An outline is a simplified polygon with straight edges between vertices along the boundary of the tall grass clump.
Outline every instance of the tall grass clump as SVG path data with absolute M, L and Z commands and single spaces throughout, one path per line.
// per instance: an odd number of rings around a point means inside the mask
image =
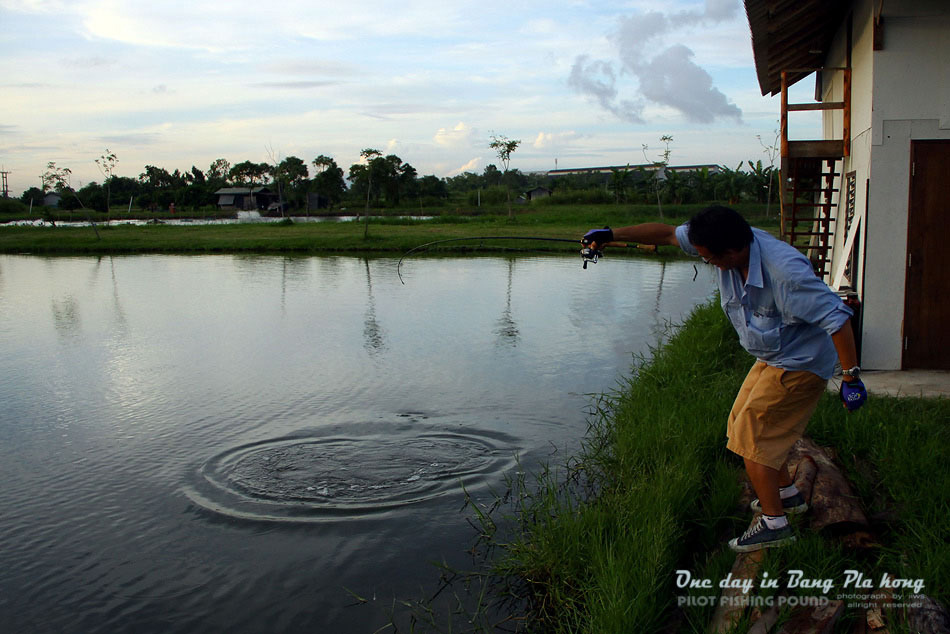
M 736 557 L 724 543 L 744 529 L 753 513 L 738 506 L 742 463 L 725 448 L 725 420 L 740 385 L 753 360 L 739 346 L 734 332 L 717 304 L 699 306 L 680 329 L 648 359 L 640 359 L 618 390 L 597 400 L 581 453 L 561 468 L 544 467 L 538 475 L 513 483 L 514 511 L 502 522 L 488 521 L 500 553 L 494 558 L 495 574 L 509 581 L 505 591 L 525 601 L 527 631 L 590 633 L 706 631 L 714 607 L 677 609 L 677 597 L 692 593 L 675 586 L 675 570 L 688 568 L 696 578 L 723 580 Z M 924 593 L 943 604 L 950 604 L 950 469 L 950 399 L 895 398 L 873 393 L 860 411 L 848 415 L 834 392 L 825 393 L 806 433 L 819 444 L 829 448 L 854 487 L 869 518 L 873 547 L 855 548 L 834 532 L 812 533 L 805 518 L 793 518 L 799 538 L 793 545 L 767 551 L 762 567 L 772 579 L 785 578 L 790 570 L 803 570 L 807 579 L 838 579 L 837 593 L 846 570 L 859 570 L 877 582 L 884 576 L 925 580 Z M 846 609 L 842 629 L 864 617 L 860 604 Z M 892 632 L 909 632 L 905 614 L 890 614 Z M 793 590 L 793 594 L 821 595 L 820 590 Z M 753 594 L 766 597 L 777 591 L 757 588 Z M 511 536 L 501 537 L 501 526 L 510 526 Z M 748 616 L 734 631 L 748 630 Z
M 547 632 L 644 632 L 656 630 L 674 599 L 673 572 L 696 549 L 708 549 L 715 538 L 717 518 L 727 517 L 737 501 L 738 489 L 734 475 L 723 468 L 725 416 L 751 360 L 734 341 L 736 336 L 716 304 L 698 307 L 678 333 L 648 361 L 642 360 L 619 391 L 600 400 L 582 454 L 565 472 L 543 471 L 532 490 L 521 490 L 518 505 L 520 532 L 506 547 L 498 571 L 523 578 L 535 625 Z
M 872 390 L 868 404 L 858 412 L 862 417 L 848 417 L 848 424 L 841 424 L 840 405 L 830 396 L 824 399 L 812 420 L 808 431 L 818 443 L 836 448 L 837 459 L 854 485 L 874 526 L 875 533 L 883 546 L 876 554 L 878 577 L 885 572 L 897 577 L 924 580 L 927 584 L 924 593 L 950 607 L 950 490 L 950 399 L 899 398 L 874 395 Z

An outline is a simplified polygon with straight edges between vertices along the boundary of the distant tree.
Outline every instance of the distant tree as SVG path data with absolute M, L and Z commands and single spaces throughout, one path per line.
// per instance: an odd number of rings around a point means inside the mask
M 404 197 L 417 197 L 419 189 L 418 182 L 418 173 L 416 169 L 408 163 L 402 163 L 398 169 L 397 179 L 399 183 L 399 190 Z
M 211 163 L 206 173 L 206 178 L 213 187 L 219 188 L 225 185 L 229 176 L 231 168 L 230 162 L 223 158 L 218 158 Z
M 305 184 L 309 176 L 309 172 L 306 163 L 298 157 L 290 156 L 278 162 L 273 172 L 274 180 L 278 185 L 281 201 L 288 200 L 293 207 L 300 207 L 305 195 Z
M 106 187 L 94 181 L 88 183 L 78 190 L 75 200 L 78 201 L 83 209 L 91 209 L 104 212 L 107 212 L 107 200 Z M 69 209 L 75 209 L 76 207 L 70 203 L 74 199 L 66 199 L 64 208 Z
M 491 149 L 495 150 L 496 154 L 503 164 L 504 172 L 507 174 L 512 154 L 517 148 L 522 141 L 509 139 L 504 135 L 498 135 L 492 134 L 489 146 Z M 508 215 L 510 220 L 513 216 L 512 212 L 510 192 L 510 187 L 507 191 Z
M 228 175 L 231 182 L 246 187 L 253 188 L 264 184 L 267 178 L 271 173 L 271 167 L 266 163 L 257 163 L 250 161 L 244 161 L 231 167 Z
M 778 129 L 773 130 L 773 138 L 771 143 L 767 145 L 762 139 L 760 134 L 755 136 L 763 148 L 769 160 L 768 173 L 766 216 L 770 215 L 770 208 L 772 200 L 773 184 L 775 173 L 775 161 L 780 151 L 780 133 Z
M 206 183 L 206 178 L 204 173 L 200 169 L 193 165 L 190 171 L 185 173 L 185 177 L 186 181 L 190 184 L 196 184 L 201 185 Z
M 106 148 L 105 153 L 94 160 L 97 166 L 104 177 L 104 185 L 106 189 L 106 211 L 108 212 L 111 207 L 111 187 L 116 165 L 119 162 L 115 153 Z
M 143 172 L 139 176 L 139 181 L 143 183 L 148 188 L 153 190 L 174 187 L 176 180 L 172 174 L 163 168 L 150 165 L 146 165 Z
M 710 173 L 708 167 L 702 167 L 700 170 L 693 172 L 689 175 L 689 186 L 693 193 L 694 198 L 700 202 L 706 202 L 715 199 L 714 182 L 714 178 Z
M 417 171 L 410 164 L 404 163 L 400 157 L 392 154 L 385 157 L 374 165 L 376 171 L 373 175 L 380 183 L 381 188 L 385 193 L 387 205 L 392 207 L 399 206 L 402 194 L 412 191 Z
M 662 135 L 660 140 L 665 146 L 660 158 L 651 162 L 654 168 L 651 181 L 656 195 L 659 215 L 662 220 L 663 216 L 661 198 L 662 180 L 666 179 L 666 168 L 669 164 L 671 153 L 670 144 L 673 140 L 672 135 Z M 648 144 L 643 144 L 642 148 L 645 159 L 650 162 L 647 152 L 649 148 Z
M 44 191 L 56 191 L 62 195 L 68 193 L 72 193 L 75 200 L 81 208 L 85 209 L 81 199 L 70 184 L 71 172 L 70 168 L 65 168 L 57 167 L 55 162 L 48 162 L 46 171 L 40 176 Z M 97 227 L 91 216 L 87 213 L 87 217 L 96 235 L 97 240 L 102 240 Z M 69 201 L 67 205 L 71 204 L 71 199 L 64 197 L 63 202 Z
M 735 204 L 739 202 L 747 185 L 748 179 L 748 175 L 741 171 L 742 163 L 740 162 L 734 170 L 729 168 L 724 167 L 721 173 L 716 175 L 716 192 L 719 197 L 728 201 L 729 204 Z
M 54 191 L 63 196 L 64 208 L 76 208 L 71 200 L 75 198 L 75 204 L 78 204 L 79 208 L 84 208 L 83 203 L 78 194 L 71 186 L 71 169 L 64 167 L 58 167 L 55 162 L 48 162 L 46 171 L 40 176 L 44 191 Z M 72 198 L 69 198 L 68 194 L 72 194 Z
M 248 203 L 251 208 L 256 208 L 257 204 L 255 199 L 254 188 L 263 185 L 272 171 L 270 166 L 266 163 L 255 163 L 251 161 L 244 161 L 231 167 L 229 174 L 229 180 L 235 184 L 252 190 L 248 197 Z
M 494 164 L 489 164 L 485 166 L 482 175 L 482 179 L 485 187 L 498 186 L 502 184 L 503 174 Z
M 688 183 L 679 172 L 671 169 L 665 169 L 666 178 L 663 187 L 670 201 L 674 204 L 682 204 L 685 196 Z
M 483 187 L 483 178 L 472 172 L 464 172 L 455 176 L 445 179 L 447 189 L 450 194 L 464 194 L 478 189 Z
M 44 205 L 45 194 L 42 189 L 34 186 L 23 192 L 19 200 L 26 205 L 33 207 L 34 206 L 40 206 Z
M 324 155 L 319 155 L 312 162 L 317 173 L 312 180 L 313 186 L 317 194 L 329 200 L 331 204 L 340 203 L 346 191 L 346 185 L 343 169 L 339 167 L 333 158 Z
M 421 198 L 434 198 L 443 199 L 448 196 L 448 188 L 445 180 L 439 178 L 433 175 L 427 175 L 418 180 L 418 193 Z
M 134 197 L 140 196 L 142 192 L 142 183 L 135 178 L 118 176 L 113 176 L 110 183 L 111 193 L 116 195 L 117 200 L 125 202 Z
M 193 165 L 191 169 L 183 173 L 183 178 L 186 184 L 178 190 L 175 201 L 183 207 L 189 207 L 192 211 L 196 211 L 202 207 L 211 203 L 212 199 L 212 192 L 216 189 L 209 183 L 205 174 L 202 170 Z
M 627 201 L 627 191 L 632 179 L 632 174 L 629 164 L 624 168 L 612 168 L 610 180 L 607 187 L 613 192 L 615 200 L 618 204 Z
M 370 198 L 374 193 L 378 203 L 379 174 L 385 172 L 384 160 L 380 151 L 374 148 L 365 148 L 359 153 L 363 162 L 350 166 L 350 178 L 355 186 L 365 187 L 366 193 L 364 215 L 364 239 L 368 238 L 369 216 L 369 208 Z
M 300 158 L 293 156 L 289 156 L 279 163 L 278 170 L 278 174 L 285 183 L 292 187 L 296 187 L 309 177 L 309 171 L 305 162 Z
M 41 180 L 44 192 L 53 191 L 61 194 L 73 191 L 70 185 L 71 173 L 71 169 L 64 167 L 58 167 L 55 162 L 50 161 L 47 165 L 46 171 L 41 176 Z

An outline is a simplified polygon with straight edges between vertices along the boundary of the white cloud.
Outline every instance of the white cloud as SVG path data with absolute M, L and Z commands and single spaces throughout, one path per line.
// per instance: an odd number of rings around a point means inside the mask
M 440 128 L 436 133 L 434 137 L 434 142 L 441 146 L 450 148 L 455 147 L 466 147 L 471 145 L 475 132 L 472 127 L 463 122 L 459 122 L 450 130 L 446 128 Z
M 472 159 L 460 167 L 449 172 L 446 176 L 456 176 L 465 172 L 477 172 L 481 160 L 480 156 Z
M 487 130 L 525 140 L 514 160 L 522 171 L 550 168 L 557 157 L 563 165 L 638 163 L 641 146 L 669 133 L 676 137 L 676 161 L 725 163 L 762 154 L 755 135 L 770 136 L 778 116 L 778 102 L 759 97 L 747 29 L 737 0 L 632 0 L 619 5 L 574 1 L 560 4 L 555 12 L 536 0 L 513 4 L 408 0 L 397 6 L 383 0 L 368 0 L 359 7 L 323 0 L 284 0 L 278 4 L 235 0 L 224 5 L 203 0 L 164 3 L 121 0 L 0 0 L 0 20 L 7 34 L 0 42 L 6 73 L 0 84 L 0 132 L 9 140 L 3 160 L 14 190 L 28 188 L 50 159 L 71 168 L 77 181 L 102 179 L 92 160 L 108 147 L 119 155 L 121 176 L 135 176 L 148 164 L 183 170 L 224 156 L 233 162 L 267 160 L 265 147 L 309 161 L 320 153 L 333 156 L 344 169 L 359 160 L 359 151 L 370 146 L 399 156 L 423 174 L 445 175 L 481 170 L 490 159 Z M 706 96 L 699 105 L 715 114 L 717 126 L 690 125 L 691 92 L 675 69 L 690 69 L 690 82 Z M 745 125 L 728 115 L 741 107 Z M 643 79 L 648 69 L 661 74 Z M 620 16 L 644 18 L 631 23 Z
M 595 99 L 603 109 L 630 123 L 644 124 L 646 103 L 675 110 L 688 121 L 706 123 L 725 118 L 741 121 L 742 111 L 716 87 L 711 75 L 695 61 L 694 51 L 680 42 L 669 40 L 685 29 L 714 26 L 724 22 L 731 24 L 740 21 L 738 0 L 706 0 L 703 10 L 688 9 L 677 11 L 668 9 L 640 12 L 620 18 L 617 29 L 608 35 L 616 48 L 617 60 L 591 60 L 587 55 L 578 55 L 568 79 L 568 85 L 577 92 Z
M 567 132 L 551 133 L 539 132 L 532 145 L 536 149 L 547 149 L 567 145 L 581 136 L 574 131 L 565 131 Z

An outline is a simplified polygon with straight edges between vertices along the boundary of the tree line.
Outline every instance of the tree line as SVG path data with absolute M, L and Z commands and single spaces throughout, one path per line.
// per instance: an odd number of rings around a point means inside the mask
M 331 156 L 320 155 L 308 162 L 293 155 L 278 161 L 256 163 L 248 160 L 233 164 L 224 158 L 215 159 L 204 171 L 196 166 L 184 171 L 147 164 L 137 178 L 115 175 L 119 158 L 107 149 L 95 162 L 104 180 L 85 184 L 77 190 L 70 185 L 71 169 L 50 162 L 41 177 L 41 187 L 31 187 L 19 199 L 25 204 L 42 205 L 45 194 L 56 191 L 61 196 L 60 208 L 70 210 L 83 208 L 99 211 L 132 205 L 141 209 L 166 210 L 173 204 L 177 209 L 194 211 L 217 205 L 216 191 L 230 187 L 254 188 L 267 186 L 286 210 L 325 213 L 326 209 L 395 208 L 416 208 L 446 206 L 510 205 L 511 197 L 538 187 L 547 189 L 546 203 L 582 204 L 687 203 L 712 201 L 765 203 L 777 200 L 777 171 L 759 161 L 741 163 L 734 168 L 722 167 L 682 171 L 662 163 L 612 168 L 609 173 L 597 172 L 552 176 L 545 172 L 525 173 L 504 163 L 503 171 L 491 163 L 479 173 L 468 171 L 452 177 L 420 176 L 414 167 L 394 154 L 385 155 L 375 148 L 361 150 L 361 160 L 344 171 Z

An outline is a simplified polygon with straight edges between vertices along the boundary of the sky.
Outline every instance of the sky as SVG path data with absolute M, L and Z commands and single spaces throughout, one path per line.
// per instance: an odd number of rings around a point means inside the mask
M 767 147 L 775 145 L 779 114 L 779 97 L 762 97 L 757 81 L 747 20 L 740 0 L 519 1 L 421 0 L 347 2 L 316 0 L 248 1 L 0 0 L 0 168 L 7 171 L 11 196 L 37 185 L 50 160 L 72 171 L 72 187 L 103 179 L 95 160 L 109 151 L 117 155 L 116 176 L 138 177 L 146 165 L 183 170 L 206 169 L 216 159 L 272 163 L 294 155 L 309 164 L 318 155 L 332 156 L 344 170 L 360 160 L 360 150 L 371 147 L 411 163 L 420 175 L 451 176 L 501 163 L 488 145 L 493 134 L 521 141 L 509 165 L 525 172 L 607 165 L 639 164 L 661 158 L 668 134 L 671 165 L 722 164 L 733 168 L 747 160 L 769 161 Z

